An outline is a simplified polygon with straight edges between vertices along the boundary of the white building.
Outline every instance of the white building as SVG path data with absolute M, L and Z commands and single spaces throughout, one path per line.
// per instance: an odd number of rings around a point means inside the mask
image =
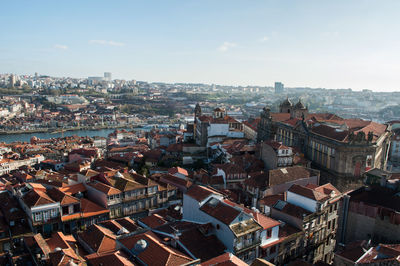
M 234 203 L 224 199 L 220 193 L 206 187 L 200 186 L 193 186 L 184 194 L 183 201 L 183 219 L 198 223 L 211 223 L 213 226 L 213 232 L 222 243 L 226 246 L 227 250 L 247 262 L 251 262 L 258 257 L 258 249 L 261 242 L 260 236 L 263 228 L 253 217 L 250 213 L 245 211 L 242 207 L 238 206 Z

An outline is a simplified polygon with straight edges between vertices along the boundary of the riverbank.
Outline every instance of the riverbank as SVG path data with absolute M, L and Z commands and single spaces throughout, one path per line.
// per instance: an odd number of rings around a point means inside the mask
M 110 125 L 88 126 L 84 126 L 69 128 L 43 128 L 28 130 L 18 130 L 0 131 L 0 135 L 22 134 L 44 133 L 56 134 L 59 133 L 71 131 L 85 131 L 89 130 L 92 131 L 108 129 L 118 129 L 116 128 L 132 129 L 139 128 L 143 125 L 133 125 L 121 124 L 119 125 Z
M 25 142 L 29 143 L 32 137 L 36 137 L 40 139 L 44 139 L 57 138 L 71 136 L 75 135 L 81 137 L 108 137 L 109 134 L 115 131 L 115 127 L 107 129 L 89 130 L 80 130 L 68 131 L 56 133 L 43 132 L 31 133 L 13 134 L 5 135 L 0 135 L 0 143 Z M 122 129 L 131 130 L 131 128 L 120 128 Z

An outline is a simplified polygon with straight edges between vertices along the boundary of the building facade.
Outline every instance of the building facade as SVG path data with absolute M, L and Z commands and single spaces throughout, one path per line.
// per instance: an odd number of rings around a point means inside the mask
M 261 114 L 261 120 L 258 129 L 258 141 L 273 140 L 280 142 L 284 145 L 288 146 L 295 147 L 303 153 L 307 159 L 311 160 L 313 164 L 324 170 L 340 176 L 360 176 L 367 170 L 373 168 L 378 168 L 382 169 L 386 168 L 391 131 L 390 126 L 360 119 L 344 119 L 332 114 L 313 114 L 309 113 L 307 108 L 300 101 L 294 106 L 288 98 L 280 106 L 280 113 L 271 113 L 269 108 L 264 108 Z

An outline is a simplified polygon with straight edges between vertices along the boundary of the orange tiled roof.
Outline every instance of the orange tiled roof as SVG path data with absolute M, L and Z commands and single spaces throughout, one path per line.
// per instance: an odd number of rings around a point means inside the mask
M 79 237 L 95 252 L 100 254 L 101 253 L 111 252 L 116 250 L 116 236 L 110 230 L 98 225 L 93 224 L 85 231 L 81 233 L 78 233 Z
M 115 188 L 100 182 L 97 182 L 93 183 L 87 184 L 95 189 L 102 192 L 107 195 L 111 195 L 120 194 L 121 192 L 121 191 Z
M 79 183 L 77 184 L 71 185 L 60 188 L 58 189 L 61 191 L 69 195 L 71 195 L 75 194 L 79 192 L 85 192 L 87 190 L 85 186 L 81 183 Z
M 102 207 L 98 205 L 87 199 L 83 198 L 81 200 L 81 209 L 82 217 L 84 218 L 99 215 L 104 214 L 109 212 L 109 210 Z
M 66 205 L 79 203 L 79 200 L 76 198 L 63 192 L 56 188 L 53 188 L 47 191 L 48 195 L 54 200 L 61 203 L 59 204 L 61 205 Z
M 145 233 L 131 236 L 120 240 L 123 245 L 131 251 L 135 246 L 138 241 L 143 239 L 147 243 L 147 247 L 143 251 L 136 256 L 146 264 L 155 266 L 174 265 L 179 265 L 186 264 L 192 261 L 192 259 L 181 252 L 170 247 L 162 243 L 161 240 L 152 232 L 150 231 Z
M 32 207 L 49 204 L 54 203 L 55 203 L 45 192 L 38 190 L 33 189 L 23 196 L 23 200 L 28 207 Z
M 226 253 L 219 256 L 209 260 L 201 263 L 200 265 L 203 266 L 224 265 L 230 265 L 245 266 L 249 265 L 231 253 Z

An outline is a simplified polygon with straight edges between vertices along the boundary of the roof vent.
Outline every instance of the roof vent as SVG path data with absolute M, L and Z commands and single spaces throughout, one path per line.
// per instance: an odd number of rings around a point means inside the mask
M 208 202 L 208 206 L 209 205 L 212 207 L 216 207 L 218 205 L 219 201 L 218 199 L 214 198 L 213 198 Z
M 122 227 L 117 233 L 117 235 L 127 234 L 130 232 L 124 227 Z
M 286 206 L 287 202 L 280 200 L 279 200 L 275 203 L 274 208 L 275 208 L 279 210 L 281 210 Z
M 122 178 L 123 178 L 123 175 L 118 171 L 115 175 L 115 177 Z
M 140 254 L 142 252 L 147 248 L 148 244 L 146 240 L 145 239 L 141 239 L 137 241 L 132 250 L 132 252 L 136 255 Z

